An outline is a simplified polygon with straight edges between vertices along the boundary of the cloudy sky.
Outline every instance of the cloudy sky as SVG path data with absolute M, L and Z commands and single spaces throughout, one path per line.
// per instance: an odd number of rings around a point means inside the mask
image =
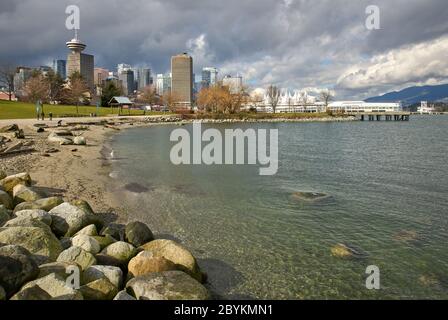
M 81 11 L 81 26 L 80 37 L 88 46 L 85 52 L 95 55 L 95 65 L 113 69 L 119 63 L 150 66 L 155 74 L 169 71 L 171 55 L 186 51 L 193 55 L 196 74 L 205 66 L 217 66 L 223 75 L 240 73 L 251 87 L 264 87 L 271 83 L 292 89 L 315 88 L 333 88 L 339 98 L 359 99 L 417 84 L 435 84 L 448 82 L 448 0 L 208 0 L 0 0 L 0 63 L 35 65 L 47 64 L 55 58 L 65 58 L 67 51 L 64 43 L 73 37 L 73 32 L 65 28 L 65 7 L 74 4 L 79 6 Z M 380 7 L 380 30 L 367 30 L 365 22 L 367 18 L 366 9 L 370 4 Z

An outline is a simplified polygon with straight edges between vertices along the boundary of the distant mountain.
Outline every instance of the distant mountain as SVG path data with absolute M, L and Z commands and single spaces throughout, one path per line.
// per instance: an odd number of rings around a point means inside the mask
M 373 97 L 369 98 L 364 101 L 368 102 L 397 102 L 401 101 L 405 107 L 421 101 L 438 102 L 448 102 L 448 84 L 442 84 L 444 85 L 426 86 L 416 86 L 407 88 L 397 92 L 397 91 L 388 93 L 381 96 Z

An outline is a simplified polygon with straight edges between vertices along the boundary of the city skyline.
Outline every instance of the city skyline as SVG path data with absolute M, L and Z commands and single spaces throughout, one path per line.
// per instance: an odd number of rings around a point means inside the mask
M 381 10 L 381 30 L 367 30 L 364 23 L 366 18 L 365 9 L 370 1 L 359 1 L 351 3 L 340 1 L 269 1 L 246 1 L 244 5 L 232 0 L 224 4 L 212 2 L 198 6 L 187 1 L 180 3 L 173 1 L 164 3 L 132 1 L 135 5 L 124 7 L 117 1 L 110 1 L 106 7 L 102 1 L 92 3 L 80 0 L 75 3 L 81 8 L 81 25 L 80 36 L 89 46 L 89 52 L 96 57 L 96 66 L 111 69 L 118 63 L 125 61 L 137 67 L 147 65 L 153 70 L 153 74 L 169 72 L 170 56 L 187 51 L 195 60 L 195 74 L 200 75 L 202 67 L 215 66 L 220 70 L 220 75 L 241 73 L 252 88 L 265 87 L 271 83 L 287 88 L 332 88 L 340 98 L 348 97 L 359 99 L 403 88 L 411 85 L 438 84 L 447 82 L 448 68 L 446 53 L 448 46 L 448 27 L 445 21 L 448 9 L 444 1 L 434 0 L 425 2 L 396 0 L 393 4 L 387 1 L 375 1 Z M 7 44 L 0 51 L 0 61 L 12 61 L 19 65 L 51 65 L 53 60 L 65 57 L 66 51 L 60 44 L 73 34 L 64 28 L 65 8 L 70 1 L 51 2 L 44 0 L 38 4 L 25 0 L 19 3 L 7 0 L 2 6 L 2 19 L 4 23 L 0 28 Z M 128 28 L 117 29 L 115 22 L 123 9 L 134 18 L 127 22 Z M 220 19 L 211 19 L 212 13 L 220 11 Z M 178 19 L 169 19 L 169 12 L 176 12 Z M 22 19 L 29 16 L 31 11 L 38 19 Z M 31 39 L 22 42 L 24 33 Z M 411 52 L 420 59 L 412 59 Z M 96 13 L 101 9 L 100 19 Z M 395 10 L 395 6 L 406 9 Z

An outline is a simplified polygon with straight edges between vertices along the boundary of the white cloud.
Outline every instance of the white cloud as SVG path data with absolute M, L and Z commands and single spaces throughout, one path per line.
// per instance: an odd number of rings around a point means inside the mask
M 429 82 L 436 83 L 448 79 L 448 37 L 446 36 L 435 40 L 402 47 L 398 49 L 394 49 L 386 53 L 373 56 L 368 62 L 358 64 L 349 68 L 341 75 L 337 81 L 338 88 L 356 90 L 369 88 L 373 86 L 387 87 L 400 86 L 411 84 L 425 84 Z

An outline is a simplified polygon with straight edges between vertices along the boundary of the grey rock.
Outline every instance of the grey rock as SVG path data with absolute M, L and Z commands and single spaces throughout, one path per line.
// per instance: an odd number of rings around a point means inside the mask
M 39 287 L 39 286 L 35 285 L 31 287 L 29 287 L 20 291 L 11 298 L 10 300 L 22 300 L 27 301 L 36 300 L 40 301 L 47 300 L 51 300 L 52 297 L 44 290 Z
M 83 300 L 83 297 L 80 291 L 74 289 L 67 284 L 65 279 L 59 275 L 53 273 L 42 278 L 29 282 L 22 287 L 21 291 L 25 290 L 32 287 L 37 286 L 39 287 L 50 295 L 52 299 L 59 300 Z
M 142 222 L 134 221 L 136 222 L 131 222 L 126 225 L 125 232 L 125 240 L 130 243 L 137 247 L 138 247 L 144 244 L 153 240 L 154 240 L 154 238 L 153 234 L 149 228 L 143 223 Z
M 17 218 L 26 217 L 34 218 L 50 226 L 51 226 L 52 220 L 51 215 L 47 212 L 43 210 L 39 209 L 31 209 L 27 210 L 23 210 L 15 212 L 14 214 Z
M 30 256 L 32 255 L 28 250 L 23 247 L 16 245 L 5 245 L 0 247 L 0 255 L 5 256 L 10 256 L 19 254 L 20 255 Z
M 6 256 L 4 255 L 0 255 L 0 285 L 4 288 L 7 297 L 9 297 L 19 290 L 22 285 L 28 281 L 32 280 L 36 278 L 38 274 L 38 268 L 35 262 L 30 257 L 26 255 L 16 254 Z
M 97 265 L 88 267 L 83 273 L 82 278 L 82 283 L 85 284 L 98 280 L 102 278 L 107 278 L 117 289 L 121 288 L 123 280 L 123 272 L 119 267 L 109 266 Z
M 127 264 L 131 258 L 133 258 L 137 253 L 137 252 L 136 248 L 132 245 L 128 243 L 119 241 L 121 242 L 116 242 L 108 246 L 104 249 L 101 252 L 101 253 L 111 257 L 119 261 L 123 264 Z
M 76 233 L 75 236 L 80 234 L 90 236 L 98 236 L 97 229 L 95 225 L 93 224 L 90 225 L 85 227 Z
M 7 192 L 0 190 L 0 205 L 2 205 L 6 208 L 8 209 L 12 209 L 13 207 L 13 201 L 11 197 Z
M 16 205 L 23 202 L 32 202 L 38 200 L 42 198 L 42 196 L 31 187 L 26 186 L 22 184 L 17 184 L 13 189 L 13 197 L 14 205 Z
M 52 229 L 55 234 L 59 236 L 71 236 L 83 228 L 91 224 L 96 221 L 96 217 L 91 214 L 87 213 L 83 210 L 69 203 L 63 203 L 55 207 L 49 211 L 50 215 L 52 216 Z
M 39 227 L 9 227 L 0 231 L 0 243 L 20 245 L 33 254 L 32 259 L 39 265 L 41 264 L 55 261 L 61 252 L 62 248 L 57 238 L 47 229 Z
M 4 190 L 5 191 L 9 193 L 12 193 L 14 187 L 19 184 L 23 184 L 27 186 L 31 185 L 31 178 L 29 174 L 25 172 L 5 177 L 4 179 L 0 180 L 0 185 Z
M 85 285 L 80 288 L 80 290 L 85 300 L 111 300 L 115 297 L 119 290 L 106 278 L 102 278 L 97 280 L 96 280 Z
M 208 290 L 204 286 L 187 274 L 181 271 L 167 271 L 165 272 L 148 274 L 143 276 L 137 277 L 129 281 L 126 286 L 126 290 L 133 295 L 139 300 L 208 300 L 210 297 Z
M 72 246 L 75 246 L 83 248 L 84 250 L 93 254 L 96 254 L 100 252 L 101 248 L 99 243 L 96 239 L 92 237 L 87 235 L 79 234 L 72 238 Z
M 57 259 L 58 262 L 74 262 L 76 263 L 84 270 L 93 265 L 96 264 L 96 260 L 95 256 L 90 253 L 79 247 L 71 247 L 67 249 L 61 252 L 61 253 Z
M 123 291 L 125 290 L 121 291 L 117 294 L 113 300 L 136 300 L 135 297 L 134 297 L 130 295 L 125 291 Z
M 24 202 L 19 204 L 14 208 L 14 212 L 31 209 L 39 209 L 44 210 L 48 212 L 49 211 L 55 207 L 63 203 L 63 201 L 61 197 L 48 197 L 50 198 L 45 198 L 41 199 L 31 202 Z
M 85 145 L 87 144 L 86 141 L 85 137 L 79 136 L 78 136 L 74 138 L 73 141 L 75 145 Z

